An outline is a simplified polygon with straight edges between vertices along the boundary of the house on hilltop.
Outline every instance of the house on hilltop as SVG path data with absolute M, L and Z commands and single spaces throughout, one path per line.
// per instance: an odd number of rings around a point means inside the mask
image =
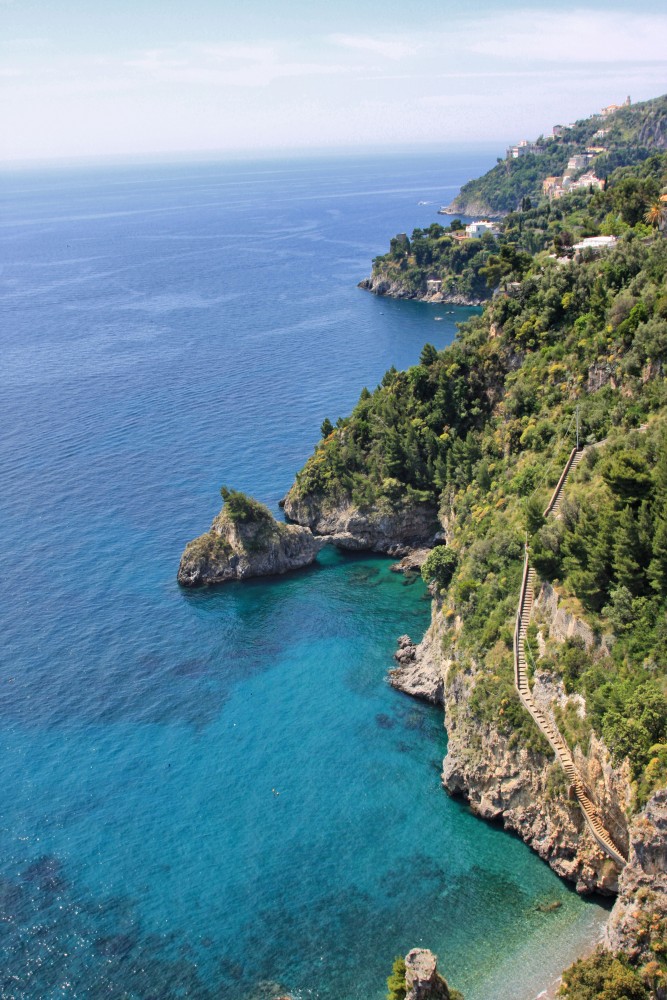
M 600 113 L 603 117 L 607 117 L 622 109 L 623 107 L 627 107 L 631 106 L 631 100 L 629 95 L 625 101 L 623 105 L 611 104 L 604 108 L 602 108 Z
M 540 155 L 544 151 L 543 147 L 524 139 L 517 144 L 508 148 L 507 151 L 507 159 L 515 159 L 528 154 Z

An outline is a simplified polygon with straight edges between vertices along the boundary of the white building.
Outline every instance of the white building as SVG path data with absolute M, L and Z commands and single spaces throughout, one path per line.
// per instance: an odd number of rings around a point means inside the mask
M 485 233 L 496 234 L 496 228 L 492 223 L 486 220 L 479 220 L 466 225 L 466 238 L 481 238 Z
M 617 241 L 617 237 L 612 235 L 607 236 L 598 236 L 585 238 L 573 247 L 574 251 L 592 250 L 598 253 L 613 248 Z

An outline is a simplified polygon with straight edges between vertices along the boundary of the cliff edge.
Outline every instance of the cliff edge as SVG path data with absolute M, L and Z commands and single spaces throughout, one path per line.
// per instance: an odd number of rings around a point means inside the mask
M 362 506 L 355 505 L 350 498 L 343 497 L 337 500 L 325 495 L 300 492 L 297 485 L 290 490 L 284 502 L 285 513 L 291 521 L 330 541 L 338 548 L 350 551 L 370 551 L 402 556 L 420 545 L 431 544 L 440 528 L 435 503 L 392 502 L 385 500 Z

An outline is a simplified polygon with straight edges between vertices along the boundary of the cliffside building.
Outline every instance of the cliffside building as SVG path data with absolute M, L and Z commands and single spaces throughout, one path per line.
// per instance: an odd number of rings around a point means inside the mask
M 524 139 L 517 144 L 508 148 L 507 153 L 507 159 L 515 159 L 528 154 L 533 154 L 538 155 L 543 152 L 543 148 L 535 143 L 530 142 Z

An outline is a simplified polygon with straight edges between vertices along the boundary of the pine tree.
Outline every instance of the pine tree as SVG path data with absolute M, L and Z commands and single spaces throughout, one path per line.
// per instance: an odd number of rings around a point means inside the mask
M 618 522 L 613 551 L 613 572 L 618 586 L 626 587 L 635 597 L 644 590 L 645 578 L 644 571 L 638 560 L 641 552 L 637 522 L 630 507 L 625 507 L 622 511 Z
M 667 596 L 667 515 L 667 509 L 663 509 L 663 516 L 658 520 L 652 547 L 652 557 L 648 569 L 648 577 L 652 588 L 662 597 Z

